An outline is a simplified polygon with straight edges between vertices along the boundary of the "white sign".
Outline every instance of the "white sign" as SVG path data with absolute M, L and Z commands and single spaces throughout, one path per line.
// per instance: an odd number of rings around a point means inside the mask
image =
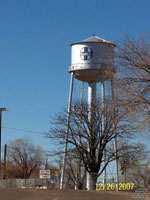
M 50 177 L 50 170 L 40 170 L 40 178 L 43 179 L 49 179 Z

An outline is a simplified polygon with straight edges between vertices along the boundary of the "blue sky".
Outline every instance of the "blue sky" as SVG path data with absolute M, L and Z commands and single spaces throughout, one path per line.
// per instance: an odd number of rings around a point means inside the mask
M 84 0 L 58 0 L 0 0 L 0 90 L 0 107 L 6 107 L 10 112 L 3 112 L 3 117 L 2 126 L 12 128 L 30 130 L 40 132 L 47 132 L 49 128 L 50 115 L 51 117 L 64 106 L 67 105 L 68 99 L 70 77 L 68 71 L 68 67 L 70 63 L 70 43 L 82 40 L 89 37 L 94 33 L 98 36 L 111 41 L 121 40 L 126 36 L 138 36 L 143 33 L 150 33 L 150 0 L 94 0 L 90 1 Z M 38 144 L 42 146 L 44 150 L 49 150 L 51 147 L 49 140 L 42 137 L 43 135 L 2 128 L 2 145 L 20 137 L 30 137 L 34 144 Z M 79 84 L 76 80 L 74 98 L 79 94 Z

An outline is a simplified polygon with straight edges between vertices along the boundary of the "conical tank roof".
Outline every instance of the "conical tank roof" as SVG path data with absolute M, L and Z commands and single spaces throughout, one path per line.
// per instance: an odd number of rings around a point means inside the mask
M 72 43 L 70 46 L 77 44 L 91 43 L 102 43 L 109 44 L 115 46 L 116 46 L 116 45 L 109 41 L 108 41 L 96 36 L 93 34 L 93 36 L 84 40 L 77 42 Z

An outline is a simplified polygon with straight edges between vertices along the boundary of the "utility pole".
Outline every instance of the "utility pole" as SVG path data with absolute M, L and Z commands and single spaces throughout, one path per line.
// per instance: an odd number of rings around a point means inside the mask
M 2 122 L 2 111 L 7 111 L 7 109 L 5 108 L 0 108 L 0 180 L 2 178 L 1 171 L 1 163 L 2 165 L 1 160 L 1 142 L 2 144 L 1 140 L 1 136 Z
M 6 164 L 7 150 L 7 145 L 5 143 L 4 150 L 4 166 L 3 175 L 3 179 L 7 178 L 6 177 Z

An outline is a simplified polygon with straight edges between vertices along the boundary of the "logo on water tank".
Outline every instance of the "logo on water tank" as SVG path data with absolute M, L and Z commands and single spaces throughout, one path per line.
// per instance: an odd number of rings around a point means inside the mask
M 92 58 L 93 54 L 93 53 L 92 49 L 88 47 L 85 47 L 81 49 L 80 56 L 82 60 L 90 60 Z

